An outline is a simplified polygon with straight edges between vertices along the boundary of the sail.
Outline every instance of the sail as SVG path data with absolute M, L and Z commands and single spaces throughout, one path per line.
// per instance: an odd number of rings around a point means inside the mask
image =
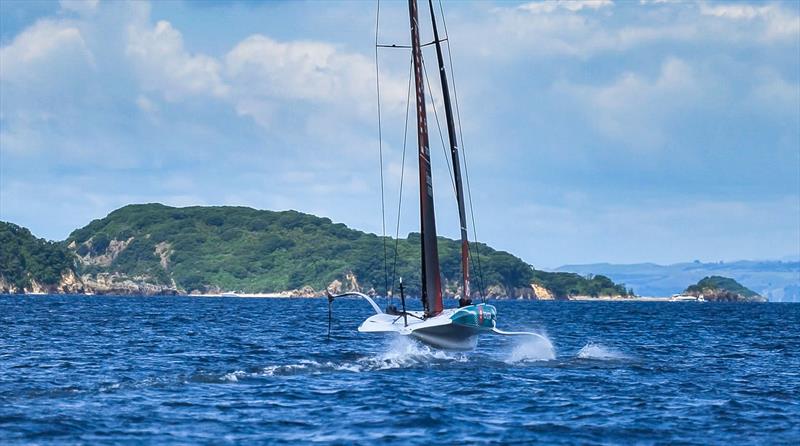
M 420 44 L 417 0 L 409 0 L 409 10 L 412 46 L 412 54 L 415 82 L 417 117 L 419 164 L 419 176 L 421 231 L 422 289 L 422 298 L 426 316 L 433 316 L 442 312 L 443 308 L 440 271 L 435 220 L 431 169 L 424 86 L 422 53 Z
M 462 278 L 462 299 L 459 306 L 468 305 L 471 294 L 470 289 L 469 260 L 469 249 L 463 187 L 460 162 L 459 163 L 458 145 L 451 101 L 439 34 L 436 24 L 436 19 L 432 0 L 428 0 L 431 16 L 440 78 L 450 146 L 460 225 Z

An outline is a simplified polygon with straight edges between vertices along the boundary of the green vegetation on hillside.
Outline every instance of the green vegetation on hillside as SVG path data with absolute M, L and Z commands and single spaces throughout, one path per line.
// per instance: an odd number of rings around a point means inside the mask
M 379 236 L 347 228 L 328 219 L 293 211 L 273 212 L 241 207 L 197 207 L 175 208 L 158 204 L 144 204 L 123 207 L 71 234 L 64 243 L 73 247 L 78 255 L 88 258 L 117 250 L 109 266 L 86 265 L 83 272 L 116 272 L 147 277 L 156 283 L 167 284 L 173 280 L 185 291 L 204 290 L 210 287 L 247 292 L 271 292 L 295 289 L 308 285 L 320 291 L 335 279 L 342 281 L 347 273 L 353 272 L 363 289 L 373 288 L 382 295 L 385 285 L 383 241 Z M 625 294 L 625 289 L 602 276 L 587 279 L 575 274 L 540 272 L 511 254 L 477 244 L 484 287 L 501 285 L 510 295 L 516 292 L 530 293 L 530 285 L 534 279 L 560 297 L 570 294 Z M 410 233 L 406 239 L 387 239 L 390 277 L 403 277 L 409 295 L 418 294 L 420 278 L 419 233 Z M 442 274 L 452 290 L 460 278 L 460 242 L 439 237 L 439 250 Z M 475 289 L 479 286 L 477 259 L 473 258 L 472 264 Z M 396 270 L 393 260 L 397 256 Z
M 697 284 L 689 286 L 684 292 L 688 294 L 707 294 L 711 292 L 716 295 L 729 295 L 732 297 L 736 295 L 749 299 L 760 297 L 757 293 L 745 287 L 733 279 L 720 276 L 709 276 L 700 280 Z
M 590 275 L 586 277 L 581 276 L 575 273 L 557 272 L 547 272 L 534 270 L 532 276 L 532 282 L 536 283 L 543 286 L 553 293 L 556 298 L 565 298 L 572 295 L 592 296 L 593 297 L 615 295 L 625 296 L 634 294 L 632 290 L 626 290 L 625 286 L 621 284 L 615 284 L 612 280 L 605 276 L 601 275 Z
M 383 243 L 380 237 L 351 229 L 327 219 L 294 211 L 277 212 L 256 210 L 242 207 L 198 207 L 174 208 L 158 204 L 126 206 L 72 233 L 65 243 L 75 242 L 78 255 L 95 255 L 104 252 L 112 241 L 130 241 L 108 267 L 87 266 L 85 272 L 115 271 L 133 275 L 144 275 L 161 284 L 173 279 L 185 290 L 201 290 L 211 285 L 226 289 L 254 292 L 267 292 L 294 289 L 308 285 L 320 290 L 336 279 L 342 280 L 347 272 L 353 272 L 363 288 L 384 291 Z M 506 287 L 527 287 L 531 267 L 514 256 L 480 245 L 481 259 L 486 283 L 500 284 Z M 397 242 L 397 263 L 396 276 L 403 277 L 410 293 L 417 293 L 419 280 L 419 234 L 412 234 Z M 456 281 L 459 274 L 459 243 L 440 237 L 439 244 L 443 275 L 448 280 Z M 171 252 L 164 268 L 155 248 L 163 242 L 162 251 Z M 395 256 L 395 240 L 387 240 L 390 260 Z
M 9 286 L 20 291 L 34 280 L 53 290 L 63 273 L 72 269 L 80 275 L 110 273 L 114 280 L 132 279 L 137 282 L 186 291 L 230 290 L 245 292 L 277 292 L 310 286 L 319 291 L 335 280 L 348 283 L 346 276 L 352 272 L 363 290 L 373 289 L 380 294 L 396 286 L 396 278 L 403 277 L 408 295 L 418 295 L 420 279 L 420 234 L 412 233 L 402 240 L 386 239 L 389 284 L 384 271 L 384 240 L 379 236 L 351 229 L 327 219 L 294 211 L 274 212 L 241 207 L 197 207 L 175 208 L 158 204 L 128 205 L 71 233 L 67 240 L 57 243 L 35 238 L 27 229 L 8 223 L 0 223 L 0 274 Z M 531 296 L 534 282 L 550 290 L 557 299 L 571 295 L 625 295 L 627 291 L 604 276 L 582 277 L 576 274 L 537 271 L 520 259 L 506 252 L 495 250 L 483 244 L 473 244 L 472 263 L 473 290 L 491 288 L 492 295 Z M 442 276 L 448 291 L 455 294 L 460 281 L 460 242 L 440 237 L 438 241 Z M 117 293 L 126 289 L 111 287 Z
M 70 269 L 73 265 L 73 256 L 61 244 L 34 237 L 29 230 L 14 224 L 0 221 L 0 276 L 8 284 L 20 290 L 31 287 L 31 279 L 42 285 L 54 285 L 59 282 L 62 272 Z

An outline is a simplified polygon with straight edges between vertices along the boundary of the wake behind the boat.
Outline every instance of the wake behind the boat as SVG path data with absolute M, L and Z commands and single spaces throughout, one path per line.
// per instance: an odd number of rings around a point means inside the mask
M 192 383 L 215 384 L 257 384 L 266 380 L 291 378 L 295 376 L 314 375 L 377 373 L 400 369 L 446 370 L 450 368 L 473 367 L 505 369 L 509 367 L 584 368 L 594 363 L 596 367 L 606 367 L 636 359 L 616 349 L 590 341 L 573 353 L 559 357 L 554 346 L 545 332 L 536 337 L 521 337 L 494 346 L 489 350 L 479 350 L 472 352 L 454 352 L 433 348 L 411 337 L 396 335 L 387 338 L 378 351 L 344 360 L 326 358 L 304 359 L 282 364 L 273 364 L 249 369 L 224 372 L 198 372 L 185 381 Z
M 191 376 L 188 381 L 206 383 L 237 383 L 303 375 L 316 375 L 336 373 L 364 373 L 388 371 L 396 369 L 443 369 L 462 366 L 467 363 L 479 363 L 484 366 L 503 368 L 510 364 L 517 364 L 545 362 L 555 360 L 555 350 L 549 339 L 543 334 L 541 338 L 527 337 L 516 342 L 510 342 L 488 355 L 484 352 L 471 353 L 447 351 L 430 347 L 412 338 L 398 335 L 388 338 L 380 351 L 355 358 L 351 360 L 311 359 L 301 359 L 291 363 L 266 365 L 262 367 L 218 373 L 199 372 Z
M 386 344 L 382 351 L 343 361 L 317 359 L 301 359 L 294 363 L 269 365 L 255 369 L 246 370 L 238 370 L 222 374 L 204 374 L 221 383 L 226 382 L 238 382 L 250 379 L 256 379 L 268 377 L 285 377 L 297 375 L 305 375 L 324 374 L 341 372 L 351 373 L 375 372 L 396 369 L 421 368 L 436 368 L 471 361 L 467 354 L 435 349 L 409 338 L 402 336 L 388 338 Z
M 580 359 L 591 360 L 611 361 L 620 360 L 627 360 L 632 359 L 631 357 L 614 348 L 606 346 L 605 345 L 593 342 L 589 342 L 576 353 L 576 357 Z
M 103 393 L 113 393 L 132 388 L 169 387 L 175 383 L 187 385 L 226 384 L 263 384 L 265 380 L 288 379 L 300 376 L 339 375 L 344 379 L 346 375 L 368 373 L 381 373 L 404 369 L 415 369 L 445 372 L 449 369 L 498 369 L 538 367 L 578 368 L 619 366 L 619 364 L 638 360 L 614 348 L 591 342 L 565 356 L 558 356 L 552 342 L 545 333 L 539 333 L 540 337 L 522 337 L 500 342 L 487 349 L 481 349 L 471 352 L 452 352 L 430 347 L 410 337 L 396 335 L 385 338 L 376 351 L 364 354 L 349 352 L 327 353 L 323 356 L 313 354 L 310 358 L 292 360 L 287 358 L 285 362 L 242 368 L 210 370 L 200 370 L 188 375 L 150 377 L 142 381 L 128 380 L 117 382 L 105 382 L 97 390 Z
M 545 333 L 537 333 L 536 337 L 521 337 L 516 340 L 510 353 L 505 361 L 508 364 L 512 364 L 531 361 L 548 361 L 556 359 L 556 353 L 555 348 Z

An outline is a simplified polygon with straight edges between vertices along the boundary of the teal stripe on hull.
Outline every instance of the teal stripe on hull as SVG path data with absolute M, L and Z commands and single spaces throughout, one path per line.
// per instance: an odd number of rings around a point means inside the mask
M 467 327 L 472 327 L 482 331 L 490 330 L 494 328 L 496 324 L 496 309 L 494 306 L 485 304 L 477 304 L 463 307 L 451 316 L 451 321 L 455 324 L 461 325 Z

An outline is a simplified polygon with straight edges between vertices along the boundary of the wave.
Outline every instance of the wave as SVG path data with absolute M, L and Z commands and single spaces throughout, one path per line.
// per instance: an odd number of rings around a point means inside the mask
M 539 333 L 541 337 L 527 336 L 521 337 L 516 343 L 505 362 L 509 364 L 527 361 L 549 361 L 555 359 L 556 355 L 555 348 L 547 335 L 543 333 Z
M 335 372 L 349 372 L 354 373 L 418 367 L 427 367 L 456 362 L 466 362 L 470 359 L 464 354 L 459 354 L 433 349 L 414 340 L 406 337 L 397 337 L 390 341 L 383 352 L 349 361 L 339 362 L 327 361 L 301 360 L 293 364 L 270 365 L 251 372 L 238 370 L 220 375 L 200 374 L 195 374 L 191 380 L 197 382 L 226 383 L 237 383 L 244 379 L 324 373 Z
M 458 354 L 441 350 L 433 349 L 410 338 L 405 336 L 399 336 L 391 339 L 387 346 L 386 351 L 375 356 L 364 358 L 358 362 L 369 370 L 379 370 L 414 367 L 420 365 L 427 365 L 440 363 L 457 362 L 468 362 L 468 357 L 464 354 Z
M 221 380 L 225 382 L 238 382 L 239 378 L 246 377 L 247 375 L 248 374 L 244 371 L 239 370 L 232 372 L 226 374 L 221 377 Z
M 576 357 L 581 359 L 602 360 L 618 360 L 629 359 L 629 357 L 623 353 L 615 349 L 597 343 L 589 342 L 576 354 Z

